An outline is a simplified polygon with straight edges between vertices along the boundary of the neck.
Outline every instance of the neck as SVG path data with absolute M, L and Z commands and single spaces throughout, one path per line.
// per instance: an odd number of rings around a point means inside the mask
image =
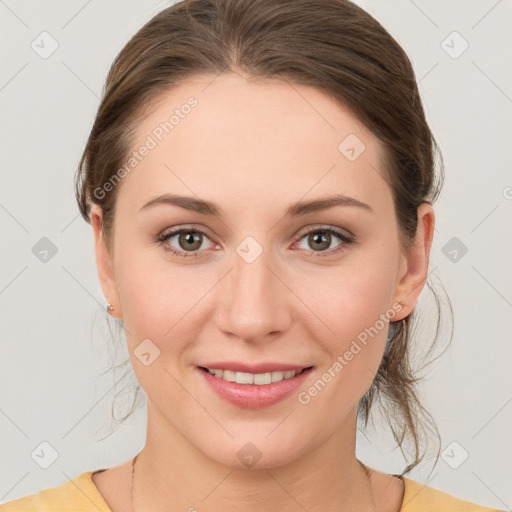
M 344 426 L 311 451 L 287 463 L 259 469 L 237 468 L 219 463 L 201 452 L 160 416 L 157 410 L 148 401 L 148 424 L 146 444 L 137 457 L 133 469 L 133 512 L 148 510 L 155 512 L 167 512 L 171 510 L 222 510 L 227 512 L 242 509 L 248 512 L 270 509 L 291 512 L 301 508 L 311 512 L 322 511 L 364 512 L 375 510 L 370 470 L 357 460 L 355 453 L 356 419 L 355 410 Z

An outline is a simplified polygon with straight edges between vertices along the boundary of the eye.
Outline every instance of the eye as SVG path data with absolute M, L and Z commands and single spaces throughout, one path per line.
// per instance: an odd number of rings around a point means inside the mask
M 205 237 L 209 239 L 207 234 L 202 230 L 195 228 L 182 228 L 164 232 L 156 239 L 163 244 L 165 250 L 166 250 L 177 256 L 185 258 L 200 256 L 199 249 L 206 249 L 202 246 Z M 172 246 L 169 242 L 174 238 L 176 238 L 177 248 Z
M 163 245 L 164 249 L 179 257 L 184 258 L 196 257 L 201 256 L 201 251 L 209 247 L 203 247 L 203 243 L 205 239 L 210 240 L 207 234 L 199 228 L 182 228 L 165 231 L 157 237 L 157 241 Z M 300 238 L 298 244 L 304 239 L 314 248 L 309 251 L 321 257 L 334 255 L 343 250 L 349 245 L 355 243 L 355 238 L 352 234 L 347 234 L 331 227 L 321 227 L 304 233 Z M 332 249 L 327 250 L 333 241 L 333 236 L 341 242 Z M 177 245 L 177 247 L 170 244 L 172 238 Z M 220 248 L 220 245 L 212 243 L 213 247 Z
M 308 231 L 302 236 L 300 240 L 305 239 L 308 244 L 313 248 L 312 253 L 319 253 L 319 257 L 327 256 L 331 256 L 338 253 L 343 250 L 349 245 L 355 242 L 355 237 L 352 235 L 346 234 L 331 227 L 323 227 Z M 339 244 L 332 249 L 326 251 L 333 241 L 333 236 L 341 241 Z

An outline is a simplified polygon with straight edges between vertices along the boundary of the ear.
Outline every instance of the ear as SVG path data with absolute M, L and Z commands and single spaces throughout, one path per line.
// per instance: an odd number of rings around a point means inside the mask
M 395 290 L 393 303 L 401 302 L 404 308 L 393 317 L 393 321 L 400 320 L 406 317 L 413 311 L 419 296 L 425 284 L 427 278 L 430 253 L 433 237 L 435 222 L 435 215 L 431 202 L 424 202 L 417 208 L 417 215 L 418 219 L 416 236 L 413 244 L 408 253 L 403 255 L 400 264 L 400 271 L 398 275 L 398 281 Z
M 112 264 L 112 256 L 106 244 L 102 228 L 102 208 L 98 205 L 94 203 L 91 207 L 91 224 L 93 228 L 97 269 L 101 287 L 106 300 L 114 307 L 113 311 L 108 313 L 117 318 L 122 318 L 122 312 Z

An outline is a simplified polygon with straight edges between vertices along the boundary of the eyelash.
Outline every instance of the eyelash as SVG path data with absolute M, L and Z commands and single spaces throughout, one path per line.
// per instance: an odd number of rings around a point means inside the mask
M 305 237 L 314 233 L 328 233 L 337 237 L 343 242 L 333 249 L 326 251 L 309 251 L 319 257 L 325 257 L 332 256 L 343 250 L 349 245 L 355 243 L 355 236 L 351 235 L 347 235 L 336 229 L 329 227 L 321 227 L 306 232 L 299 237 L 299 241 Z M 180 228 L 160 234 L 157 238 L 157 241 L 163 245 L 164 249 L 181 258 L 194 258 L 200 256 L 200 251 L 190 252 L 186 255 L 187 251 L 179 251 L 169 245 L 166 242 L 175 235 L 185 232 L 192 233 L 199 233 L 209 238 L 205 232 L 197 228 Z

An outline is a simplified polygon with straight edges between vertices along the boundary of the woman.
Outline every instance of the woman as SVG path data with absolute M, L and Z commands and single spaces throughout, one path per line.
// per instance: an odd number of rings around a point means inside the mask
M 435 221 L 433 205 L 442 184 L 433 167 L 436 145 L 426 121 L 411 64 L 401 48 L 375 19 L 347 0 L 185 0 L 159 13 L 130 40 L 112 65 L 103 98 L 77 173 L 77 197 L 81 213 L 93 226 L 98 273 L 110 314 L 123 322 L 135 375 L 148 398 L 147 443 L 137 456 L 116 467 L 83 474 L 61 486 L 4 504 L 0 510 L 165 511 L 185 510 L 368 511 L 491 511 L 403 476 L 422 460 L 419 439 L 421 404 L 417 398 L 408 358 L 412 317 L 427 276 Z M 357 419 L 366 419 L 378 393 L 389 399 L 394 411 L 392 430 L 405 448 L 404 434 L 414 441 L 413 459 L 400 475 L 387 474 L 359 462 L 355 452 Z

